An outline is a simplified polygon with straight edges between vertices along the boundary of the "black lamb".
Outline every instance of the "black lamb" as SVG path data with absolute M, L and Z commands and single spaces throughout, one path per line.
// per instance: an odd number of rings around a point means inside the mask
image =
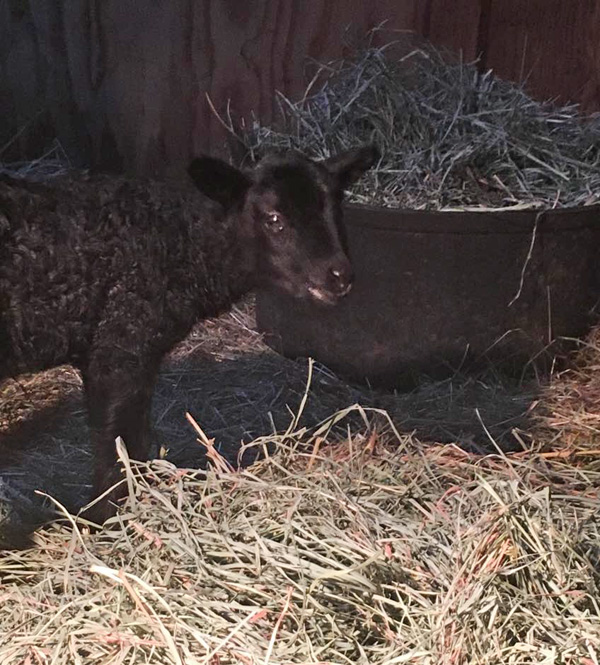
M 258 286 L 272 285 L 298 296 L 332 304 L 349 292 L 353 280 L 342 223 L 342 192 L 373 163 L 378 153 L 367 146 L 317 163 L 295 153 L 267 155 L 253 171 L 243 172 L 209 156 L 195 159 L 188 169 L 196 188 L 106 176 L 71 176 L 42 184 L 0 176 L 0 379 L 69 363 L 81 371 L 87 400 L 90 434 L 95 452 L 94 496 L 101 495 L 119 479 L 114 439 L 121 435 L 132 459 L 146 460 L 149 452 L 151 397 L 162 357 L 189 333 L 196 321 L 222 313 L 248 291 Z M 99 523 L 115 512 L 112 500 L 121 495 L 118 489 L 97 504 L 90 517 Z

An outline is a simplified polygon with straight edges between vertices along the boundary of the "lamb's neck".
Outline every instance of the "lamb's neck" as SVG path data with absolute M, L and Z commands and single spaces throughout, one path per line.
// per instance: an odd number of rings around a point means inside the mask
M 196 292 L 198 300 L 198 311 L 205 315 L 214 315 L 227 310 L 230 306 L 256 287 L 257 257 L 258 251 L 256 239 L 252 228 L 241 219 L 226 219 L 220 227 L 218 236 L 207 238 L 194 250 Z

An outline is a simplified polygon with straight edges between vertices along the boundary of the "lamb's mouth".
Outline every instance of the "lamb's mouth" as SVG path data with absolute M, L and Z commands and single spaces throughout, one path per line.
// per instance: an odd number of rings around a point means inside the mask
M 331 305 L 336 304 L 341 299 L 348 294 L 351 288 L 350 284 L 344 291 L 338 293 L 334 293 L 328 290 L 310 285 L 307 288 L 309 294 L 314 300 L 324 304 Z

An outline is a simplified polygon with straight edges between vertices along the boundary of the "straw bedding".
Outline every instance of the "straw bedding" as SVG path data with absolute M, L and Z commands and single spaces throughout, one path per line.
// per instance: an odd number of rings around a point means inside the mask
M 500 404 L 518 401 L 517 393 L 481 376 L 482 392 L 470 392 L 472 378 L 424 385 L 412 395 L 378 396 L 394 416 L 371 406 L 378 400 L 344 384 L 316 366 L 297 365 L 267 352 L 247 329 L 245 360 L 252 344 L 257 365 L 268 362 L 271 375 L 284 371 L 292 395 L 271 404 L 276 417 L 284 421 L 285 402 L 294 406 L 277 434 L 262 423 L 262 434 L 241 436 L 243 446 L 218 447 L 219 439 L 228 440 L 226 427 L 219 432 L 219 416 L 198 417 L 205 400 L 190 401 L 185 446 L 205 452 L 206 469 L 178 468 L 159 450 L 159 459 L 148 464 L 129 463 L 122 450 L 130 496 L 118 517 L 94 535 L 57 507 L 63 519 L 36 533 L 34 550 L 5 552 L 0 557 L 0 663 L 499 663 L 597 663 L 600 634 L 600 532 L 599 348 L 592 335 L 575 368 L 541 386 L 520 392 L 520 421 L 508 428 L 520 445 L 505 453 L 486 425 L 502 420 Z M 236 363 L 235 351 L 205 329 L 196 332 L 165 369 L 157 409 L 162 412 L 174 369 L 185 358 L 192 374 L 181 395 L 192 385 L 198 346 L 221 345 L 219 364 Z M 67 452 L 82 435 L 77 409 L 53 433 Z M 60 479 L 70 461 L 61 458 L 55 444 L 46 448 L 46 464 L 55 464 L 53 497 L 65 492 Z M 244 419 L 260 432 L 261 423 L 248 417 L 248 403 L 238 395 L 229 398 L 226 420 Z M 481 417 L 477 445 L 457 428 L 463 410 Z M 220 323 L 241 336 L 250 325 L 250 304 Z M 324 409 L 333 408 L 338 390 L 340 403 L 360 402 L 321 419 Z M 443 445 L 432 435 L 448 427 L 456 442 Z M 421 422 L 411 428 L 407 415 L 418 410 Z M 158 431 L 184 437 L 181 427 Z M 238 469 L 237 458 L 259 461 Z M 256 376 L 264 393 L 268 378 Z
M 428 445 L 397 431 L 383 416 L 353 407 L 364 419 L 364 427 L 343 438 L 331 435 L 334 423 L 353 412 L 351 407 L 309 433 L 301 428 L 251 442 L 252 448 L 276 444 L 277 452 L 243 471 L 233 471 L 200 429 L 197 434 L 209 451 L 210 464 L 206 472 L 179 469 L 164 461 L 126 467 L 130 498 L 117 519 L 92 537 L 81 527 L 55 526 L 37 535 L 38 550 L 3 555 L 0 565 L 3 581 L 0 609 L 0 662 L 207 663 L 596 663 L 600 632 L 598 563 L 599 514 L 597 451 L 571 450 L 573 458 L 554 457 L 550 451 L 478 456 L 454 446 Z

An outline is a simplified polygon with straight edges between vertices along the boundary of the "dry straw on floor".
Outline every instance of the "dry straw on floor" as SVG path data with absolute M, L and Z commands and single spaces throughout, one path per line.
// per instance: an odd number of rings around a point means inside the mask
M 595 665 L 600 641 L 600 497 L 600 428 L 598 424 L 600 348 L 592 335 L 576 368 L 555 379 L 538 397 L 527 429 L 515 433 L 527 442 L 519 452 L 502 453 L 490 439 L 488 455 L 415 435 L 399 413 L 403 398 L 425 420 L 449 421 L 438 405 L 449 392 L 460 402 L 460 380 L 424 386 L 419 393 L 398 397 L 396 417 L 360 406 L 350 407 L 308 429 L 304 427 L 306 412 L 321 393 L 319 372 L 314 368 L 313 389 L 303 394 L 289 428 L 248 441 L 239 454 L 260 452 L 267 457 L 247 469 L 233 470 L 193 417 L 189 421 L 210 462 L 206 471 L 178 468 L 164 459 L 147 464 L 126 463 L 130 497 L 117 518 L 95 535 L 68 519 L 37 532 L 35 549 L 0 553 L 0 664 L 43 663 L 214 663 L 493 664 L 549 663 Z M 199 349 L 215 351 L 221 364 L 236 361 L 235 345 L 258 354 L 255 363 L 270 363 L 271 373 L 283 370 L 254 337 L 244 311 L 238 311 L 197 331 L 173 356 L 177 363 Z M 492 391 L 496 402 L 509 397 L 490 383 L 472 398 L 471 409 L 482 408 L 484 393 Z M 231 346 L 223 343 L 223 329 L 231 329 Z M 236 394 L 223 402 L 235 413 Z M 267 392 L 267 377 L 254 377 Z M 72 391 L 72 375 L 63 376 Z
M 382 152 L 382 160 L 351 189 L 350 200 L 354 202 L 413 209 L 517 208 L 560 207 L 596 204 L 600 190 L 600 120 L 580 116 L 576 105 L 562 106 L 532 100 L 520 86 L 501 80 L 488 71 L 479 71 L 476 63 L 450 62 L 428 45 L 407 52 L 393 43 L 380 48 L 368 47 L 347 58 L 319 66 L 304 95 L 297 102 L 278 94 L 278 114 L 271 127 L 255 121 L 238 132 L 231 122 L 224 121 L 255 159 L 270 148 L 294 148 L 312 156 L 326 157 L 347 148 L 373 142 Z
M 385 417 L 355 407 L 365 427 L 343 438 L 330 436 L 334 424 L 352 411 L 352 406 L 309 433 L 300 429 L 251 443 L 260 448 L 275 443 L 278 451 L 247 470 L 233 471 L 198 429 L 212 463 L 206 472 L 178 469 L 163 460 L 144 465 L 126 463 L 130 498 L 120 515 L 96 536 L 58 526 L 38 534 L 38 550 L 3 555 L 0 564 L 2 579 L 0 611 L 0 663 L 389 663 L 495 663 L 598 663 L 600 639 L 599 513 L 597 451 L 566 459 L 543 452 L 476 456 L 453 446 L 426 446 L 409 435 L 399 434 Z
M 38 159 L 7 163 L 2 162 L 3 151 L 10 147 L 13 141 L 9 141 L 5 146 L 0 147 L 0 174 L 5 173 L 13 177 L 18 177 L 42 181 L 46 179 L 65 175 L 70 171 L 69 160 L 62 145 L 59 141 L 54 141 L 45 153 L 41 155 Z M 19 135 L 16 135 L 13 140 L 17 140 Z

